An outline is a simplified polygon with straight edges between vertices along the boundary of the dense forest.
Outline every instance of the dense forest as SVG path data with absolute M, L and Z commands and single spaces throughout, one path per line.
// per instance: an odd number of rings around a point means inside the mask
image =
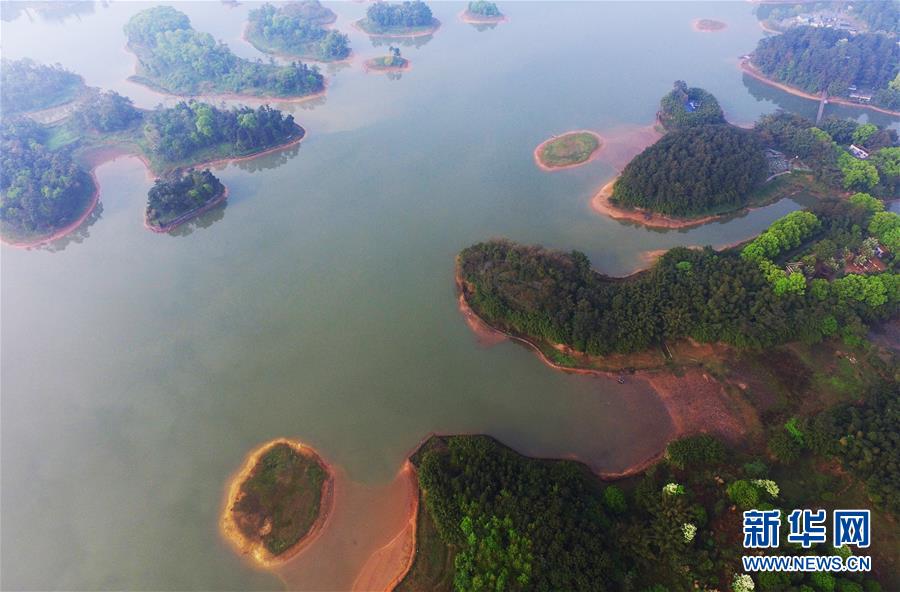
M 882 32 L 895 35 L 900 28 L 900 6 L 897 2 L 889 1 L 872 1 L 856 2 L 852 0 L 829 0 L 825 1 L 798 3 L 772 3 L 760 4 L 757 8 L 757 17 L 763 20 L 776 21 L 790 20 L 800 15 L 807 15 L 817 13 L 821 11 L 839 12 L 855 18 L 864 23 L 870 32 Z
M 0 62 L 0 109 L 5 116 L 18 112 L 42 109 L 61 104 L 73 99 L 85 87 L 81 77 L 64 69 L 59 64 L 51 66 L 37 63 L 30 59 L 10 60 L 3 58 Z
M 477 0 L 468 2 L 467 11 L 468 13 L 484 17 L 497 18 L 503 16 L 495 3 L 487 0 Z
M 843 260 L 826 270 L 838 247 L 842 253 L 854 251 L 869 234 L 900 233 L 893 213 L 874 214 L 862 204 L 826 200 L 814 210 L 812 227 L 792 217 L 773 225 L 774 252 L 763 250 L 778 272 L 756 258 L 732 252 L 675 248 L 665 253 L 650 270 L 622 280 L 612 279 L 593 271 L 586 256 L 578 252 L 564 253 L 497 240 L 475 245 L 460 252 L 459 267 L 469 305 L 489 323 L 537 340 L 568 345 L 578 351 L 599 354 L 642 351 L 663 340 L 689 337 L 701 342 L 724 342 L 740 347 L 765 347 L 798 339 L 817 340 L 834 333 L 837 327 L 864 334 L 866 324 L 893 314 L 900 300 L 900 275 L 890 270 L 864 275 L 844 272 Z M 798 278 L 782 270 L 786 256 L 797 255 L 798 247 L 829 241 L 833 250 L 809 261 L 809 268 Z
M 201 171 L 189 170 L 185 172 L 177 171 L 155 181 L 154 186 L 148 191 L 148 201 L 145 214 L 147 223 L 153 227 L 160 228 L 172 223 L 181 217 L 195 211 L 219 197 L 225 190 L 224 186 L 208 169 Z
M 695 87 L 688 87 L 685 82 L 680 80 L 675 82 L 672 90 L 662 98 L 660 103 L 659 120 L 663 127 L 668 131 L 705 124 L 726 124 L 723 112 L 716 98 L 710 93 L 701 88 Z
M 580 590 L 646 592 L 705 590 L 855 592 L 882 590 L 871 574 L 773 573 L 742 574 L 740 510 L 788 505 L 792 507 L 821 507 L 824 500 L 835 500 L 836 479 L 822 477 L 809 485 L 800 481 L 811 455 L 773 463 L 769 457 L 733 450 L 713 436 L 697 435 L 670 442 L 665 459 L 631 483 L 604 483 L 578 462 L 526 458 L 487 436 L 431 437 L 413 457 L 430 524 L 419 537 L 437 538 L 453 559 L 449 566 L 415 563 L 410 576 L 432 590 L 470 590 Z M 807 427 L 794 433 L 838 447 L 846 430 L 867 425 L 849 422 L 826 432 Z M 881 422 L 872 435 L 891 456 L 899 449 L 887 424 Z M 838 552 L 827 543 L 807 550 L 791 547 L 791 554 L 833 555 Z M 872 395 L 876 405 L 893 405 L 896 415 L 898 392 Z M 419 540 L 418 552 L 435 542 Z M 444 569 L 452 571 L 452 578 L 434 572 Z M 847 413 L 872 413 L 850 407 Z M 880 421 L 872 415 L 868 427 Z
M 82 213 L 95 189 L 95 185 L 89 174 L 76 165 L 69 150 L 51 150 L 46 146 L 47 134 L 45 129 L 32 121 L 24 119 L 5 119 L 0 130 L 0 218 L 5 226 L 15 234 L 28 235 L 46 234 L 63 227 L 77 218 Z
M 430 8 L 420 0 L 414 0 L 397 3 L 383 2 L 372 3 L 367 10 L 367 17 L 359 23 L 363 29 L 370 33 L 385 33 L 402 32 L 407 30 L 435 26 L 435 21 Z
M 832 187 L 867 192 L 879 197 L 888 199 L 900 197 L 900 150 L 897 146 L 897 132 L 889 128 L 879 128 L 873 124 L 861 124 L 853 120 L 828 118 L 818 128 L 810 121 L 797 115 L 780 111 L 762 117 L 755 126 L 754 131 L 765 146 L 775 148 L 792 157 L 796 156 L 811 169 L 820 181 Z M 870 159 L 862 160 L 853 157 L 845 150 L 852 142 L 870 152 Z
M 318 92 L 324 89 L 324 79 L 317 69 L 298 62 L 285 65 L 268 64 L 239 58 L 223 43 L 215 40 L 212 35 L 192 30 L 188 17 L 174 8 L 159 6 L 142 11 L 131 18 L 125 27 L 129 46 L 139 58 L 139 79 L 173 94 L 194 95 L 206 92 L 219 93 L 237 93 L 262 96 L 301 96 Z
M 74 120 L 82 129 L 97 132 L 115 132 L 127 129 L 143 119 L 142 112 L 135 107 L 130 99 L 119 94 L 114 91 L 94 91 L 83 103 L 74 114 Z
M 813 94 L 826 90 L 830 95 L 847 96 L 852 86 L 873 94 L 872 103 L 893 109 L 900 109 L 900 89 L 893 85 L 897 76 L 900 63 L 900 50 L 895 39 L 884 34 L 870 33 L 852 35 L 830 28 L 798 27 L 787 30 L 784 34 L 762 38 L 752 56 L 752 63 L 769 78 L 798 87 Z
M 262 106 L 255 109 L 244 106 L 223 110 L 208 104 L 194 101 L 186 102 L 182 101 L 171 108 L 160 107 L 146 114 L 141 144 L 153 161 L 164 168 L 206 160 L 239 156 L 256 152 L 280 145 L 303 136 L 304 130 L 295 123 L 291 114 L 285 115 L 281 112 L 268 106 Z
M 260 7 L 250 11 L 248 18 L 247 39 L 261 51 L 281 53 L 323 61 L 341 60 L 350 55 L 347 35 L 334 30 L 325 29 L 321 22 L 329 22 L 327 13 L 335 14 L 314 1 L 298 4 L 287 4 L 276 7 L 270 4 L 264 4 Z M 314 10 L 316 4 L 322 10 Z
M 727 125 L 704 125 L 672 131 L 646 149 L 628 164 L 615 184 L 611 201 L 616 205 L 642 208 L 661 213 L 678 216 L 689 216 L 727 209 L 735 209 L 744 205 L 750 192 L 761 184 L 767 177 L 767 165 L 760 143 L 751 132 Z

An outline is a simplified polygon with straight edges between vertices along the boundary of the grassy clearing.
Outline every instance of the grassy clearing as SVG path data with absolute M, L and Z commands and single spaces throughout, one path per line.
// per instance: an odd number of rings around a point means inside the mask
M 576 132 L 563 135 L 546 143 L 540 151 L 538 157 L 545 166 L 554 167 L 569 166 L 586 162 L 600 146 L 600 141 L 594 134 L 583 132 Z
M 326 470 L 314 456 L 300 453 L 288 444 L 278 443 L 262 455 L 247 479 L 241 486 L 238 500 L 231 509 L 238 527 L 245 536 L 252 540 L 260 540 L 268 551 L 277 556 L 292 547 L 309 532 L 319 515 L 321 503 L 322 488 L 327 476 Z

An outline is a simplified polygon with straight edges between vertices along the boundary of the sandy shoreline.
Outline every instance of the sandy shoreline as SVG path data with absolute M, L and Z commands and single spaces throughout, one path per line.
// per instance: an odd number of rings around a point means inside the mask
M 230 478 L 221 514 L 220 531 L 224 537 L 240 555 L 250 557 L 260 566 L 269 567 L 285 563 L 313 543 L 323 531 L 332 513 L 334 502 L 334 472 L 331 466 L 320 457 L 314 449 L 298 441 L 285 438 L 277 438 L 261 445 L 248 454 L 239 470 Z M 245 482 L 262 455 L 274 446 L 281 444 L 286 444 L 299 454 L 313 458 L 325 469 L 327 475 L 322 487 L 319 514 L 307 533 L 294 545 L 279 555 L 273 557 L 261 542 L 248 540 L 240 531 L 235 523 L 230 510 L 239 498 L 241 485 Z
M 747 59 L 743 59 L 739 61 L 739 67 L 743 72 L 768 85 L 779 89 L 795 96 L 819 102 L 822 98 L 792 86 L 771 79 L 767 77 L 753 65 L 751 61 Z M 867 109 L 892 116 L 900 116 L 900 111 L 894 111 L 873 105 L 859 103 L 838 97 L 829 96 L 827 100 L 829 104 L 837 104 L 845 106 Z
M 442 25 L 441 21 L 433 17 L 433 24 L 430 28 L 420 31 L 408 33 L 383 33 L 369 32 L 358 23 L 366 19 L 364 18 L 352 22 L 351 25 L 360 32 L 371 37 L 398 38 L 412 38 L 428 36 L 434 34 Z
M 588 164 L 599 157 L 601 150 L 604 146 L 604 140 L 599 134 L 591 130 L 572 130 L 552 137 L 544 141 L 535 148 L 533 154 L 535 162 L 540 169 L 549 172 L 565 170 Z M 581 162 L 566 165 L 556 166 L 547 165 L 541 159 L 540 154 L 547 145 L 564 137 L 572 134 L 588 134 L 596 138 L 598 142 L 598 146 L 590 155 L 587 159 Z
M 634 222 L 650 228 L 667 229 L 673 229 L 688 228 L 705 224 L 735 213 L 741 211 L 741 209 L 726 214 L 710 215 L 694 218 L 676 218 L 639 209 L 628 210 L 614 206 L 610 201 L 617 177 L 605 184 L 594 196 L 591 200 L 591 207 L 598 213 L 613 219 Z
M 458 19 L 465 23 L 476 25 L 480 25 L 497 24 L 509 21 L 507 15 L 501 15 L 497 17 L 492 17 L 477 15 L 471 13 L 466 9 L 465 9 L 458 14 Z

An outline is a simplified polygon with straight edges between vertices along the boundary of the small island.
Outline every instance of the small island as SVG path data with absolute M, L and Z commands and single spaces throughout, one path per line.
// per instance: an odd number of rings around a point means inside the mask
M 241 554 L 248 555 L 261 564 L 268 565 L 282 562 L 295 555 L 319 533 L 329 514 L 333 493 L 333 475 L 327 464 L 310 448 L 298 442 L 282 438 L 266 444 L 252 453 L 230 483 L 221 524 L 224 535 Z
M 585 164 L 594 158 L 602 146 L 602 139 L 596 132 L 585 130 L 579 130 L 552 137 L 539 145 L 534 152 L 534 159 L 540 168 L 547 171 L 561 170 L 575 167 Z
M 136 73 L 130 80 L 169 94 L 184 96 L 194 96 L 206 94 L 223 94 L 258 97 L 300 98 L 324 92 L 324 78 L 317 68 L 298 62 L 282 65 L 242 59 L 232 53 L 226 44 L 216 41 L 210 34 L 194 31 L 186 14 L 170 7 L 158 6 L 138 12 L 124 26 L 129 48 L 138 58 Z
M 679 80 L 674 83 L 673 89 L 661 99 L 659 111 L 657 117 L 661 126 L 667 131 L 698 125 L 725 123 L 724 114 L 715 96 L 700 87 L 688 87 L 684 81 Z
M 347 35 L 335 30 L 326 29 L 325 26 L 336 19 L 335 13 L 329 9 L 324 7 L 316 0 L 305 0 L 304 2 L 290 3 L 276 7 L 270 4 L 264 4 L 260 7 L 250 11 L 244 36 L 247 41 L 261 51 L 286 57 L 295 57 L 327 62 L 344 60 L 350 56 L 349 40 Z
M 693 21 L 692 25 L 695 31 L 702 32 L 715 32 L 723 30 L 727 28 L 727 24 L 721 21 L 709 19 L 698 19 Z
M 71 102 L 79 96 L 86 89 L 82 77 L 64 69 L 59 64 L 51 66 L 37 63 L 30 59 L 10 60 L 3 58 L 0 62 L 0 110 L 5 117 L 20 112 L 28 112 L 52 108 Z
M 145 212 L 145 225 L 151 230 L 159 233 L 168 232 L 181 224 L 221 203 L 227 196 L 227 188 L 207 169 L 202 171 L 189 170 L 185 172 L 177 171 L 156 180 L 153 186 L 148 193 L 148 202 Z
M 365 67 L 366 71 L 387 72 L 399 72 L 410 68 L 410 61 L 401 56 L 401 51 L 399 47 L 390 46 L 387 55 L 370 59 L 365 62 Z
M 355 22 L 355 26 L 369 35 L 387 37 L 409 37 L 426 36 L 435 32 L 440 26 L 440 21 L 434 18 L 430 7 L 420 0 L 415 0 L 400 3 L 378 2 L 369 6 L 366 17 Z
M 505 15 L 498 9 L 496 3 L 485 0 L 475 0 L 469 2 L 467 8 L 460 15 L 460 19 L 464 22 L 471 24 L 493 24 L 503 22 L 507 20 Z

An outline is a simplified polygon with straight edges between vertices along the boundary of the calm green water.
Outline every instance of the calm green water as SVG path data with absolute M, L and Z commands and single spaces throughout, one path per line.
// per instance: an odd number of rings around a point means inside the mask
M 251 447 L 276 436 L 292 436 L 308 442 L 360 484 L 389 482 L 407 453 L 429 432 L 487 432 L 530 454 L 578 456 L 599 470 L 615 471 L 658 452 L 672 429 L 665 411 L 646 386 L 564 375 L 546 368 L 517 344 L 480 347 L 455 307 L 452 257 L 467 244 L 497 236 L 587 252 L 599 270 L 621 275 L 641 266 L 641 252 L 684 244 L 727 244 L 753 235 L 798 204 L 786 200 L 737 219 L 688 231 L 652 232 L 599 217 L 591 212 L 588 199 L 615 171 L 601 160 L 572 171 L 546 174 L 533 165 L 532 148 L 550 135 L 578 127 L 608 132 L 651 124 L 659 97 L 679 78 L 715 92 L 733 122 L 747 122 L 780 106 L 811 115 L 816 106 L 744 79 L 735 63 L 762 35 L 748 3 L 504 4 L 511 22 L 483 31 L 455 20 L 461 4 L 441 3 L 433 8 L 445 25 L 432 37 L 402 47 L 414 68 L 397 79 L 363 73 L 359 63 L 331 69 L 327 99 L 286 107 L 310 133 L 300 148 L 227 167 L 216 173 L 231 190 L 227 205 L 169 236 L 143 230 L 142 207 L 150 182 L 139 160 L 126 157 L 99 167 L 102 207 L 78 233 L 43 250 L 2 249 L 2 586 L 8 589 L 278 589 L 277 578 L 246 566 L 218 537 L 217 523 L 225 480 Z M 94 84 L 130 95 L 139 106 L 152 107 L 162 98 L 124 80 L 133 67 L 120 26 L 146 4 L 98 4 L 44 14 L 3 3 L 2 54 L 61 63 Z M 210 31 L 248 58 L 260 55 L 238 38 L 249 7 L 206 3 L 178 3 L 199 30 Z M 359 60 L 385 52 L 346 24 L 364 13 L 364 4 L 334 4 Z M 695 34 L 689 23 L 699 17 L 723 19 L 730 27 L 718 34 Z M 867 117 L 847 108 L 838 114 Z

